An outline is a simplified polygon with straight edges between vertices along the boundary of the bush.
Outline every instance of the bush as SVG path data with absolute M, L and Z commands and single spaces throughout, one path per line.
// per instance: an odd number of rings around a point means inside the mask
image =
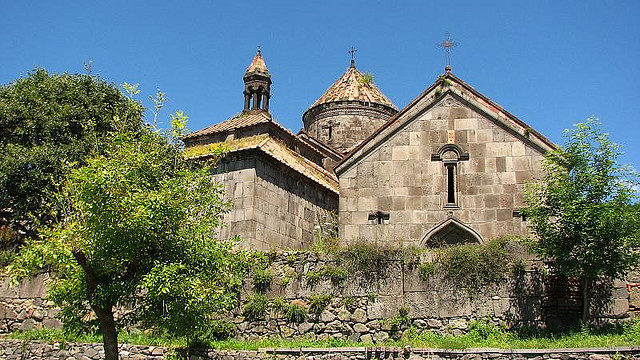
M 307 310 L 303 303 L 299 300 L 295 300 L 287 305 L 284 313 L 286 321 L 292 323 L 301 323 L 305 321 L 307 317 Z
M 268 300 L 264 294 L 255 293 L 249 296 L 249 300 L 245 303 L 243 311 L 243 316 L 251 320 L 263 320 L 267 314 Z
M 281 296 L 275 298 L 272 303 L 272 308 L 277 312 L 284 313 L 286 309 L 287 303 L 285 298 Z
M 207 340 L 226 340 L 230 338 L 234 335 L 236 331 L 236 327 L 234 323 L 224 320 L 218 320 L 220 319 L 212 321 L 208 336 L 207 335 Z
M 323 274 L 323 278 L 331 280 L 332 285 L 337 287 L 342 285 L 346 280 L 348 276 L 348 273 L 346 268 L 342 266 L 329 266 L 324 269 Z
M 268 270 L 259 268 L 253 269 L 253 276 L 254 290 L 263 294 L 270 286 L 273 278 L 273 274 Z
M 453 281 L 464 286 L 469 290 L 476 289 L 489 285 L 499 284 L 505 277 L 509 271 L 512 260 L 507 249 L 507 244 L 514 239 L 503 237 L 489 241 L 486 245 L 480 244 L 467 244 L 448 247 L 440 250 L 438 254 L 437 262 L 441 265 L 447 277 Z
M 418 267 L 419 276 L 421 280 L 426 281 L 430 278 L 436 273 L 437 269 L 437 264 L 434 262 L 427 262 L 425 263 L 421 263 Z
M 322 279 L 323 277 L 323 273 L 324 272 L 311 270 L 307 272 L 306 277 L 307 286 L 309 287 L 313 287 L 317 285 Z
M 330 303 L 332 299 L 332 296 L 328 294 L 317 294 L 310 296 L 309 312 L 316 315 L 320 315 L 326 308 Z

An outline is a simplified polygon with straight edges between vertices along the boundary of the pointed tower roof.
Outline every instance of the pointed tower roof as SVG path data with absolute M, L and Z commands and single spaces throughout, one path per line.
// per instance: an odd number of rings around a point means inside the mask
M 268 69 L 261 54 L 261 50 L 258 50 L 257 53 L 249 66 L 246 71 L 246 73 L 258 72 L 263 74 L 268 75 L 269 73 Z
M 374 84 L 371 75 L 362 73 L 356 69 L 354 62 L 352 61 L 351 65 L 341 77 L 332 85 L 328 88 L 320 98 L 316 100 L 310 108 L 326 103 L 340 101 L 358 101 L 381 104 L 397 110 L 397 108 Z

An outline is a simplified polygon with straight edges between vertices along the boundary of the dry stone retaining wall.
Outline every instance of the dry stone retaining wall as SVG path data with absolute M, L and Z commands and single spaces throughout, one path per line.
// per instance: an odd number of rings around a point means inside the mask
M 331 296 L 330 304 L 318 315 L 310 314 L 302 323 L 293 323 L 286 320 L 284 315 L 270 306 L 265 319 L 253 320 L 243 317 L 243 309 L 250 295 L 254 292 L 251 273 L 247 278 L 241 297 L 242 306 L 232 312 L 227 319 L 235 324 L 237 338 L 254 339 L 267 336 L 288 338 L 311 337 L 318 339 L 334 338 L 375 343 L 394 336 L 400 336 L 409 324 L 420 330 L 434 330 L 455 334 L 467 332 L 470 321 L 479 318 L 509 326 L 552 326 L 580 318 L 581 301 L 579 287 L 575 284 L 564 282 L 560 279 L 541 275 L 540 262 L 529 262 L 523 277 L 506 279 L 502 285 L 471 291 L 441 276 L 436 276 L 425 281 L 420 278 L 417 267 L 398 260 L 388 261 L 380 272 L 366 270 L 350 273 L 342 284 L 333 284 L 327 276 L 312 287 L 308 280 L 309 273 L 319 273 L 336 265 L 335 259 L 323 254 L 308 252 L 270 253 L 271 261 L 268 270 L 274 276 L 266 295 L 272 305 L 280 297 L 287 303 L 296 302 L 308 309 L 312 295 L 327 294 Z M 0 287 L 0 332 L 47 327 L 60 327 L 60 322 L 55 317 L 57 310 L 43 298 L 49 275 L 42 274 L 31 280 L 10 288 L 6 282 Z M 635 284 L 640 283 L 640 273 L 631 273 L 627 281 L 616 281 L 596 308 L 592 309 L 594 315 L 604 322 L 637 318 L 640 310 L 640 292 Z M 408 320 L 401 317 L 402 308 L 407 310 Z
M 320 349 L 262 349 L 258 351 L 231 351 L 209 350 L 192 351 L 190 359 L 207 360 L 257 360 L 268 359 L 291 360 L 355 360 L 378 359 L 437 360 L 483 360 L 487 359 L 514 360 L 530 359 L 535 360 L 555 359 L 572 360 L 600 360 L 620 358 L 635 360 L 640 359 L 640 347 L 631 347 L 604 349 L 569 349 L 511 350 L 491 349 L 449 350 L 427 349 L 412 349 L 407 347 L 402 349 L 398 348 L 342 348 Z M 18 340 L 1 340 L 0 345 L 0 358 L 10 360 L 42 359 L 61 360 L 73 359 L 96 360 L 105 358 L 102 344 L 65 343 L 25 342 Z M 154 360 L 165 359 L 168 354 L 173 352 L 161 347 L 120 344 L 120 359 L 125 360 Z M 178 350 L 176 358 L 185 359 L 184 351 Z

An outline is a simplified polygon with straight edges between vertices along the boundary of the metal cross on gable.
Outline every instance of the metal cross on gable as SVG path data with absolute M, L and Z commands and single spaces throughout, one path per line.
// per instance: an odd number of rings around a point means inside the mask
M 450 54 L 451 48 L 455 47 L 459 44 L 456 42 L 452 41 L 449 31 L 445 33 L 445 38 L 442 42 L 437 44 L 437 46 L 444 49 L 445 50 L 446 58 L 446 68 L 450 68 L 451 63 L 450 62 Z

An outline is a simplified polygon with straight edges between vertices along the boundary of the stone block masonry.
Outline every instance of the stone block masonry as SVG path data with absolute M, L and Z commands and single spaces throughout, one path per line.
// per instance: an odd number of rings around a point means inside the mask
M 514 360 L 541 360 L 552 359 L 575 360 L 600 360 L 622 358 L 633 360 L 640 360 L 640 347 L 626 347 L 602 349 L 476 349 L 460 350 L 422 349 L 377 347 L 373 348 L 358 347 L 356 348 L 310 348 L 288 349 L 261 349 L 257 351 L 223 350 L 191 350 L 190 359 L 209 360 L 259 360 L 268 359 L 291 360 L 350 360 L 383 359 L 432 360 L 486 360 L 491 359 Z M 66 343 L 50 343 L 37 341 L 25 342 L 18 340 L 0 340 L 0 358 L 10 360 L 40 359 L 63 360 L 72 359 L 95 360 L 105 358 L 101 344 Z M 120 359 L 125 360 L 158 360 L 166 358 L 175 351 L 161 347 L 120 344 Z M 184 350 L 176 349 L 174 358 L 187 359 Z
M 568 323 L 580 317 L 581 301 L 577 285 L 557 277 L 543 276 L 538 262 L 530 261 L 521 277 L 507 278 L 499 285 L 471 291 L 439 275 L 422 280 L 416 265 L 398 258 L 385 261 L 381 269 L 342 269 L 336 259 L 326 254 L 309 252 L 269 253 L 270 263 L 267 269 L 274 277 L 265 294 L 270 302 L 267 315 L 260 319 L 248 319 L 243 316 L 243 310 L 254 289 L 251 274 L 247 276 L 241 296 L 240 306 L 225 317 L 236 326 L 235 338 L 244 339 L 257 339 L 265 337 L 335 339 L 376 343 L 402 335 L 409 325 L 420 331 L 438 331 L 451 334 L 461 334 L 467 332 L 471 321 L 479 319 L 512 327 L 525 326 L 542 327 Z M 58 311 L 43 299 L 48 275 L 44 274 L 31 281 L 10 288 L 5 282 L 0 293 L 0 303 L 3 307 L 0 320 L 2 332 L 61 326 L 54 316 Z M 639 280 L 634 272 L 627 281 L 612 282 L 599 308 L 592 309 L 592 315 L 601 322 L 613 322 L 637 317 L 640 303 L 633 280 Z M 310 314 L 300 323 L 291 322 L 272 305 L 278 300 L 290 304 L 295 302 L 309 310 L 315 295 L 329 295 L 328 302 L 317 314 Z

